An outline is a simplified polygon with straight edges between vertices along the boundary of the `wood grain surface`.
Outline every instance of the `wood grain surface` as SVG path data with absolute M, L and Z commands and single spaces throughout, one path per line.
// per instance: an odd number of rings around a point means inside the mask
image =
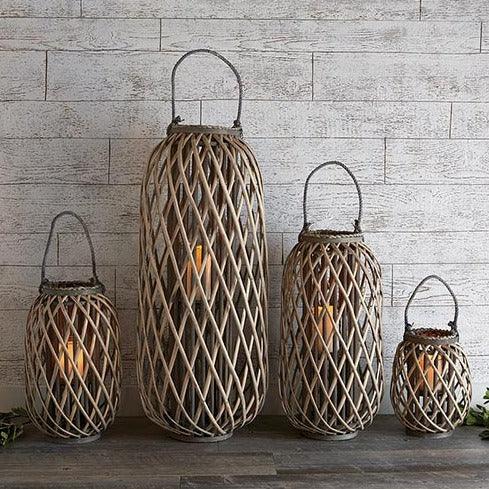
M 477 436 L 479 428 L 458 428 L 450 439 L 430 440 L 406 437 L 400 424 L 393 416 L 378 416 L 371 427 L 352 441 L 330 443 L 301 438 L 281 416 L 262 416 L 227 441 L 213 444 L 187 444 L 167 438 L 157 426 L 142 418 L 119 418 L 102 439 L 89 446 L 61 446 L 48 441 L 32 429 L 28 429 L 26 436 L 2 454 L 0 469 L 0 488 L 33 488 L 41 485 L 57 488 L 145 488 L 174 489 L 178 488 L 299 489 L 315 488 L 330 489 L 338 487 L 380 489 L 422 487 L 428 489 L 443 487 L 450 489 L 483 488 L 489 474 L 488 458 L 489 446 Z

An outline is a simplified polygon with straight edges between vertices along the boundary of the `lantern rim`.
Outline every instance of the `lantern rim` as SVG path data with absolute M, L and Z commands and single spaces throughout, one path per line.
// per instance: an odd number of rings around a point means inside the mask
M 240 138 L 242 137 L 242 131 L 241 127 L 231 127 L 212 125 L 182 125 L 173 123 L 168 126 L 167 133 L 168 135 L 182 133 L 187 134 L 191 133 L 214 134 L 227 135 L 231 135 Z
M 445 345 L 457 343 L 459 340 L 459 334 L 450 330 L 435 328 L 418 328 L 405 331 L 404 336 L 405 341 L 427 345 Z
M 105 286 L 100 282 L 91 280 L 89 281 L 45 281 L 41 284 L 39 289 L 40 293 L 48 295 L 65 296 L 88 295 L 105 294 Z
M 299 241 L 320 242 L 336 243 L 343 242 L 364 242 L 364 237 L 363 233 L 356 231 L 333 230 L 327 229 L 308 230 L 303 230 L 299 235 Z

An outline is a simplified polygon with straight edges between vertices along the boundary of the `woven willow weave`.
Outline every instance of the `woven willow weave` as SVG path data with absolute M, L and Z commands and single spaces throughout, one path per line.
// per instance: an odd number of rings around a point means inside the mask
M 27 409 L 34 425 L 46 434 L 67 441 L 89 441 L 97 438 L 113 421 L 119 404 L 121 375 L 119 341 L 119 326 L 115 309 L 104 293 L 104 287 L 97 278 L 93 247 L 85 224 L 76 214 L 68 211 L 58 214 L 53 220 L 43 261 L 40 294 L 31 308 L 28 316 L 25 343 L 25 362 Z M 46 261 L 56 221 L 64 215 L 71 215 L 78 219 L 83 227 L 91 250 L 93 278 L 87 282 L 52 282 L 45 278 Z
M 358 183 L 348 168 L 340 162 L 327 162 L 317 167 L 307 178 L 304 190 L 304 227 L 295 246 L 286 260 L 282 283 L 282 298 L 280 392 L 283 406 L 292 425 L 306 435 L 314 438 L 337 439 L 350 438 L 369 424 L 378 411 L 383 389 L 383 373 L 381 331 L 381 317 L 382 299 L 380 267 L 371 251 L 364 243 L 360 228 L 362 201 Z M 338 165 L 346 170 L 356 185 L 360 202 L 359 216 L 353 232 L 339 232 L 327 230 L 312 231 L 307 220 L 306 204 L 308 183 L 315 172 L 327 165 Z
M 405 332 L 403 341 L 398 345 L 395 355 L 391 385 L 391 400 L 396 416 L 406 428 L 408 434 L 420 436 L 445 436 L 451 434 L 455 427 L 463 423 L 469 409 L 472 391 L 469 366 L 464 352 L 458 341 L 457 321 L 458 317 L 458 305 L 455 295 L 446 282 L 437 276 L 431 275 L 422 280 L 411 296 L 406 307 L 405 318 Z M 413 329 L 408 320 L 408 308 L 416 294 L 426 281 L 435 279 L 443 283 L 451 294 L 455 304 L 455 318 L 449 323 L 450 330 L 428 328 Z
M 254 155 L 241 137 L 239 109 L 234 127 L 183 126 L 175 113 L 166 138 L 156 148 L 151 157 L 143 180 L 141 196 L 139 301 L 138 382 L 144 410 L 149 418 L 169 431 L 172 436 L 189 441 L 219 441 L 257 416 L 263 404 L 268 382 L 267 349 L 267 259 L 262 179 Z M 227 63 L 238 77 L 241 107 L 241 81 L 233 66 L 218 54 L 211 52 Z M 177 62 L 172 74 L 172 88 L 176 69 L 189 52 Z

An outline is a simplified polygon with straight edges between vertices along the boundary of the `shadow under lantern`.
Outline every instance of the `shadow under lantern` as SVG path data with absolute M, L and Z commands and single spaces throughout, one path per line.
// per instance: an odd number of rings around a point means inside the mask
M 450 286 L 442 279 L 434 274 L 423 279 L 414 290 L 407 303 L 405 311 L 405 329 L 403 341 L 397 347 L 394 359 L 391 386 L 391 402 L 397 417 L 405 427 L 407 434 L 416 436 L 441 437 L 450 435 L 457 425 L 462 424 L 467 414 L 470 404 L 472 391 L 469 365 L 465 354 L 460 344 L 457 326 L 458 316 L 458 302 Z M 449 329 L 423 328 L 414 328 L 408 317 L 408 310 L 415 296 L 427 281 L 435 279 L 446 287 L 454 302 L 455 308 L 454 319 L 448 323 Z
M 383 390 L 383 371 L 381 329 L 382 296 L 380 267 L 372 252 L 365 244 L 361 230 L 362 198 L 358 183 L 351 171 L 342 162 L 330 161 L 316 167 L 306 179 L 303 200 L 304 224 L 297 243 L 287 258 L 283 273 L 280 366 L 280 393 L 283 406 L 291 424 L 306 436 L 321 439 L 338 440 L 351 438 L 371 423 L 379 408 Z M 307 192 L 311 177 L 321 168 L 334 165 L 343 168 L 355 183 L 359 199 L 359 212 L 353 231 L 311 230 L 307 217 Z
M 57 215 L 52 222 L 42 265 L 40 293 L 30 310 L 28 317 L 25 344 L 25 363 L 27 410 L 34 425 L 43 432 L 62 442 L 87 442 L 96 439 L 114 420 L 120 398 L 121 366 L 119 342 L 119 327 L 116 310 L 105 294 L 105 287 L 97 277 L 94 250 L 88 230 L 82 219 L 73 212 L 66 211 Z M 64 216 L 74 216 L 81 224 L 90 248 L 92 263 L 92 277 L 89 281 L 63 282 L 48 280 L 46 276 L 46 263 L 57 220 Z
M 240 120 L 242 97 L 242 84 L 239 74 L 231 63 L 216 52 L 202 49 L 187 53 L 179 59 L 172 71 L 172 98 L 173 118 L 165 138 L 153 151 L 143 179 L 141 197 L 139 295 L 138 383 L 144 409 L 149 418 L 166 429 L 171 436 L 186 441 L 218 441 L 231 436 L 234 430 L 251 421 L 259 412 L 263 404 L 268 382 L 267 348 L 267 258 L 262 179 L 256 160 L 249 146 L 243 141 Z M 211 53 L 228 65 L 237 77 L 239 90 L 238 114 L 233 127 L 182 125 L 180 117 L 175 115 L 175 73 L 181 62 L 195 52 Z

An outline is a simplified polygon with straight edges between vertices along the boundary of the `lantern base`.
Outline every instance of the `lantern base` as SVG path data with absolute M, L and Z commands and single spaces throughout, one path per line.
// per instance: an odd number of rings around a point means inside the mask
M 316 440 L 329 441 L 344 441 L 349 440 L 354 438 L 358 435 L 358 431 L 350 432 L 352 433 L 340 434 L 322 435 L 320 434 L 303 431 L 300 433 L 305 437 Z
M 101 437 L 101 433 L 98 433 L 98 434 L 86 437 L 78 438 L 50 438 L 50 440 L 54 443 L 68 445 L 73 445 L 89 443 L 97 440 Z
M 176 440 L 184 442 L 193 443 L 209 443 L 220 442 L 228 439 L 232 437 L 233 432 L 228 433 L 224 435 L 216 436 L 191 436 L 181 435 L 171 432 L 167 432 L 170 437 Z
M 446 438 L 451 436 L 453 432 L 453 430 L 447 432 L 441 433 L 433 433 L 417 431 L 406 428 L 405 432 L 409 436 L 421 438 L 430 438 L 435 439 Z

